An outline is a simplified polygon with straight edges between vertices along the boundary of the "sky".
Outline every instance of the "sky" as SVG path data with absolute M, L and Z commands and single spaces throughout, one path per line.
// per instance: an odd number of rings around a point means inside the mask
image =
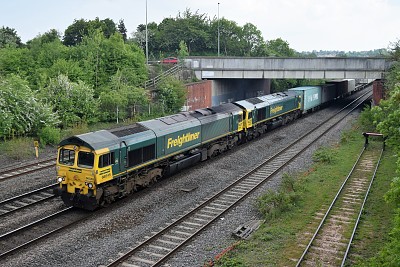
M 165 18 L 175 18 L 179 12 L 183 12 L 187 9 L 212 18 L 222 17 L 235 22 L 241 26 L 247 23 L 253 23 L 261 32 L 266 41 L 281 38 L 289 43 L 289 46 L 297 51 L 329 50 L 348 51 L 363 51 L 389 47 L 393 43 L 400 39 L 400 0 L 199 0 L 147 0 L 147 13 L 145 0 L 2 0 L 0 6 L 0 26 L 14 28 L 24 43 L 29 40 L 52 29 L 56 29 L 61 33 L 77 19 L 93 20 L 97 17 L 101 19 L 110 18 L 116 23 L 123 18 L 129 37 L 135 31 L 138 25 L 146 23 L 146 13 L 148 23 L 153 22 L 159 23 Z

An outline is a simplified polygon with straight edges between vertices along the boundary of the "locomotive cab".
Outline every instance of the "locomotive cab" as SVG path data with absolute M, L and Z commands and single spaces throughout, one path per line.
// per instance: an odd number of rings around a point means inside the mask
M 84 208 L 95 209 L 97 205 L 96 195 L 95 171 L 94 166 L 97 159 L 94 152 L 87 148 L 74 145 L 68 145 L 59 147 L 56 167 L 57 173 L 57 180 L 61 186 L 55 190 L 56 195 L 60 195 L 66 205 L 80 206 Z M 87 207 L 87 205 L 91 205 L 94 207 Z M 88 204 L 78 204 L 86 202 Z
M 66 146 L 59 148 L 57 167 L 57 179 L 59 183 L 67 185 L 67 192 L 72 193 L 81 193 L 87 195 L 90 188 L 93 192 L 94 186 L 94 170 L 93 172 L 95 154 L 85 147 L 79 148 L 76 146 Z
M 112 179 L 112 162 L 114 159 L 114 153 L 110 153 L 107 151 L 94 151 L 91 149 L 83 146 L 73 145 L 65 145 L 60 147 L 59 147 L 56 167 L 57 173 L 57 180 L 61 186 L 55 190 L 55 194 L 61 196 L 62 200 L 68 205 L 93 210 L 98 207 L 99 200 L 102 190 L 98 188 L 99 184 Z

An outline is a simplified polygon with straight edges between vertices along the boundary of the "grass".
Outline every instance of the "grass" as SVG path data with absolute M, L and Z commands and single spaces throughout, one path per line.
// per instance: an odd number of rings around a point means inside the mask
M 352 130 L 342 135 L 341 143 L 329 148 L 323 148 L 318 150 L 314 157 L 315 162 L 311 168 L 304 172 L 297 174 L 297 181 L 302 186 L 297 186 L 300 196 L 290 208 L 278 213 L 273 216 L 266 217 L 267 221 L 253 236 L 250 240 L 241 242 L 239 246 L 217 262 L 215 266 L 229 267 L 234 266 L 295 266 L 311 236 L 320 222 L 313 216 L 318 212 L 325 212 L 359 154 L 364 143 L 364 139 L 358 126 L 354 126 Z M 352 258 L 356 259 L 354 255 L 361 255 L 361 257 L 369 257 L 375 254 L 377 249 L 382 246 L 391 227 L 391 219 L 393 215 L 393 207 L 385 203 L 383 196 L 387 191 L 395 170 L 395 158 L 390 150 L 387 150 L 376 180 L 371 192 L 361 224 L 359 233 L 355 239 L 363 241 L 352 251 Z
M 35 157 L 34 140 L 33 138 L 25 137 L 19 137 L 21 138 L 16 138 L 2 142 L 0 144 L 0 149 L 1 153 L 7 155 L 7 157 L 12 159 L 15 160 L 22 160 L 31 158 Z
M 56 147 L 59 142 L 56 139 L 62 140 L 72 136 L 99 130 L 110 129 L 126 126 L 134 123 L 138 121 L 147 120 L 163 116 L 164 115 L 153 112 L 151 115 L 145 112 L 131 119 L 120 120 L 120 123 L 112 122 L 99 122 L 91 124 L 84 123 L 78 124 L 73 127 L 67 128 L 60 131 L 58 129 L 54 129 L 50 132 L 41 137 L 15 137 L 15 138 L 2 141 L 0 139 L 0 156 L 6 157 L 15 160 L 26 160 L 35 158 L 35 152 L 33 144 L 34 140 L 40 140 L 40 149 L 48 145 Z M 54 144 L 50 145 L 50 140 Z M 57 132 L 57 136 L 53 136 L 56 134 Z
M 378 171 L 374 183 L 371 188 L 370 196 L 367 200 L 365 208 L 359 226 L 359 230 L 355 238 L 356 245 L 352 247 L 350 257 L 355 265 L 359 264 L 365 261 L 365 259 L 375 256 L 377 251 L 379 251 L 382 247 L 389 239 L 387 233 L 392 229 L 395 204 L 393 203 L 386 203 L 383 198 L 383 196 L 388 190 L 392 179 L 388 179 L 396 176 L 394 168 L 395 168 L 397 156 L 391 151 L 387 150 L 384 154 L 384 158 Z

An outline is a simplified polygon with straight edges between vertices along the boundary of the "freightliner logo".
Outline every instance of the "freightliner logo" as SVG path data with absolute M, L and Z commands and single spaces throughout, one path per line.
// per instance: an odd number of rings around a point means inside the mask
M 167 145 L 167 149 L 171 148 L 172 147 L 177 147 L 175 146 L 181 147 L 184 143 L 192 141 L 198 139 L 200 136 L 200 132 L 192 133 L 188 132 L 190 133 L 184 134 L 182 136 L 178 136 L 178 137 L 174 139 L 172 138 L 168 138 Z

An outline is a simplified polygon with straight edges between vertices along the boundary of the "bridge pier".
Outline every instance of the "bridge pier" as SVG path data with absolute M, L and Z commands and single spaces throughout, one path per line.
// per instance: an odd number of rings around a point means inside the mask
M 259 96 L 271 93 L 270 92 L 271 79 L 213 79 L 212 82 L 212 107 L 223 103 L 227 103 Z

